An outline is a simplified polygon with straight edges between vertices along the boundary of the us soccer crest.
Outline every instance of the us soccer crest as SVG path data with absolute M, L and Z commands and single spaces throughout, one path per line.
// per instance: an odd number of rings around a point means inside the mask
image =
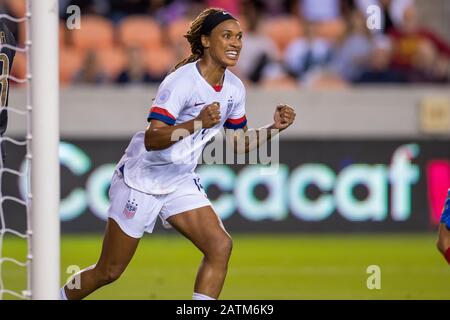
M 134 198 L 132 201 L 128 200 L 123 212 L 123 213 L 127 219 L 131 219 L 134 217 L 137 210 L 138 204 L 134 202 L 135 200 Z
M 227 102 L 227 108 L 230 109 L 233 107 L 233 101 L 232 97 L 230 97 Z

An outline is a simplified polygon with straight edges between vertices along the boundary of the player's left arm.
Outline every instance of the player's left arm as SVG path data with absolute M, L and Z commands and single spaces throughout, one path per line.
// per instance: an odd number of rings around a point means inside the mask
M 274 113 L 274 122 L 266 126 L 257 129 L 249 128 L 245 125 L 242 129 L 234 131 L 232 135 L 234 149 L 234 152 L 240 154 L 247 153 L 265 143 L 280 132 L 286 129 L 294 123 L 296 114 L 293 108 L 286 104 L 278 104 Z

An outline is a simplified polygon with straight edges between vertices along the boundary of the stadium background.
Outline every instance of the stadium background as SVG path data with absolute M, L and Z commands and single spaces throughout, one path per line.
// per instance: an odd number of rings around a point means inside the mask
M 95 262 L 99 253 L 107 203 L 108 179 L 132 135 L 146 126 L 145 119 L 160 80 L 175 63 L 187 54 L 183 35 L 191 18 L 205 6 L 221 6 L 239 16 L 246 31 L 240 65 L 234 70 L 247 85 L 247 115 L 250 126 L 263 126 L 271 120 L 275 103 L 285 102 L 295 107 L 298 121 L 280 137 L 280 169 L 275 176 L 261 177 L 253 166 L 237 165 L 200 166 L 200 173 L 209 194 L 234 240 L 234 252 L 222 299 L 386 299 L 449 299 L 449 269 L 435 248 L 437 224 L 447 189 L 450 185 L 450 21 L 450 4 L 446 1 L 415 1 L 420 27 L 433 31 L 420 31 L 408 25 L 414 17 L 409 8 L 415 2 L 406 0 L 379 1 L 386 6 L 386 30 L 369 31 L 365 28 L 364 5 L 378 1 L 322 1 L 61 1 L 60 50 L 61 108 L 61 170 L 62 282 L 68 278 L 67 267 L 71 265 L 87 266 Z M 145 237 L 127 272 L 118 282 L 95 293 L 91 298 L 188 299 L 200 256 L 185 239 L 158 226 L 156 234 Z M 24 230 L 25 213 L 21 207 L 4 203 L 8 226 Z M 18 290 L 25 287 L 25 272 L 4 264 L 5 284 Z M 25 257 L 25 242 L 9 237 L 4 245 L 4 256 Z M 81 30 L 68 30 L 66 23 L 72 14 L 64 10 L 73 3 L 81 7 Z M 370 264 L 381 268 L 381 289 L 369 290 L 366 284 Z M 22 165 L 24 149 L 8 145 L 8 166 L 17 169 Z M 25 135 L 26 123 L 12 114 L 7 134 L 17 137 Z M 2 192 L 20 196 L 21 182 L 5 175 Z M 15 84 L 11 88 L 10 105 L 25 105 L 25 89 Z M 2 1 L 2 10 L 19 17 L 23 14 L 22 1 Z M 25 75 L 24 57 L 18 54 L 12 73 L 17 76 Z M 15 30 L 18 39 L 24 39 L 20 24 Z M 400 33 L 407 27 L 412 37 Z

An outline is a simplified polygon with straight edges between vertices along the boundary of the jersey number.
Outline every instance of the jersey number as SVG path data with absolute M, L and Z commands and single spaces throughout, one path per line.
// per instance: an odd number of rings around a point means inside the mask
M 10 73 L 9 66 L 9 57 L 4 53 L 0 53 L 0 59 L 1 65 L 2 63 L 0 78 L 1 76 L 0 87 L 1 85 L 0 96 L 0 107 L 2 107 L 6 106 L 8 91 L 8 87 L 9 83 L 8 81 L 8 77 Z

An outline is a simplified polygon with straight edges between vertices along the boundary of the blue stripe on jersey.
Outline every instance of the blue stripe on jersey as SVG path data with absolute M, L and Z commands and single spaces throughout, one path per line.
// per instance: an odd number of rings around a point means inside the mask
M 238 124 L 234 124 L 229 122 L 228 121 L 224 123 L 224 127 L 228 129 L 232 129 L 237 130 L 235 129 L 240 129 L 246 126 L 247 122 L 246 118 L 245 120 Z
M 150 121 L 151 119 L 155 119 L 163 122 L 171 126 L 175 124 L 175 120 L 173 119 L 168 116 L 160 114 L 161 113 L 152 112 L 148 117 L 148 119 L 146 120 Z

